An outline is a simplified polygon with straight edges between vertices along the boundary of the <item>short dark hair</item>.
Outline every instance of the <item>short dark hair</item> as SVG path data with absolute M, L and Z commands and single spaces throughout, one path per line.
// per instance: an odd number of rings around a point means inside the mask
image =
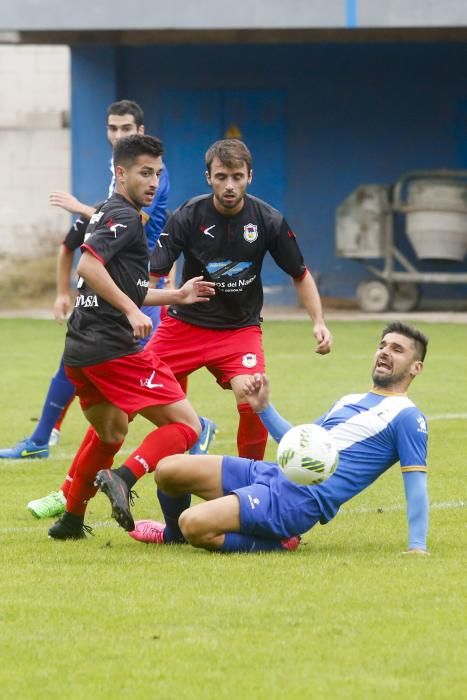
M 159 138 L 148 135 L 134 134 L 116 141 L 113 153 L 114 166 L 121 165 L 130 166 L 140 155 L 149 155 L 155 157 L 163 155 L 163 145 Z
M 389 333 L 397 333 L 413 340 L 416 349 L 416 353 L 420 360 L 424 360 L 426 355 L 428 343 L 428 337 L 415 328 L 409 325 L 399 321 L 393 321 L 382 331 L 381 340 Z
M 212 162 L 217 157 L 223 165 L 233 168 L 244 162 L 247 166 L 248 174 L 252 168 L 252 156 L 250 151 L 244 143 L 238 139 L 224 139 L 215 142 L 207 151 L 205 155 L 206 166 L 208 173 L 210 173 Z
M 124 99 L 110 104 L 107 110 L 107 116 L 114 115 L 122 116 L 128 114 L 133 116 L 136 126 L 139 127 L 144 124 L 144 114 L 142 109 L 136 102 Z

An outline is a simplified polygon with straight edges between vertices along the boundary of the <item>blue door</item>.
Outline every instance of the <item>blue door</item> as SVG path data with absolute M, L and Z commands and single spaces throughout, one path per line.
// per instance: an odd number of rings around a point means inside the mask
M 236 137 L 244 140 L 253 153 L 253 181 L 249 189 L 250 193 L 266 201 L 283 212 L 285 196 L 286 148 L 285 105 L 284 92 L 276 90 L 167 90 L 160 91 L 160 130 L 163 135 L 165 154 L 171 181 L 171 192 L 169 205 L 172 209 L 193 196 L 210 192 L 205 179 L 204 154 L 208 147 L 216 140 L 228 137 Z M 287 277 L 268 255 L 263 268 L 263 281 L 266 286 L 284 284 Z

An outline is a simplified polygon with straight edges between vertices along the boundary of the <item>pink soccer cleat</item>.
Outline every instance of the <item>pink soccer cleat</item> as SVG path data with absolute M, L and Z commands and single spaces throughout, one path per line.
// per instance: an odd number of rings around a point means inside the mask
M 165 524 L 157 521 L 147 519 L 136 521 L 134 530 L 128 532 L 129 536 L 140 542 L 156 544 L 164 544 L 164 536 Z
M 281 540 L 281 544 L 283 548 L 289 551 L 295 551 L 297 550 L 299 546 L 301 541 L 301 537 L 299 536 L 291 536 L 293 537 L 286 538 Z

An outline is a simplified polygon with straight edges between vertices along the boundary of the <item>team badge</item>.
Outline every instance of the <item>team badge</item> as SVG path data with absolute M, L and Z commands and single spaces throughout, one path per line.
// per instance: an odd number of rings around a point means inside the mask
M 257 240 L 258 236 L 258 233 L 257 226 L 251 223 L 250 223 L 244 226 L 244 237 L 245 241 L 251 243 Z
M 256 354 L 252 353 L 248 353 L 243 356 L 242 361 L 242 365 L 247 368 L 252 368 L 256 366 L 257 362 L 257 358 Z

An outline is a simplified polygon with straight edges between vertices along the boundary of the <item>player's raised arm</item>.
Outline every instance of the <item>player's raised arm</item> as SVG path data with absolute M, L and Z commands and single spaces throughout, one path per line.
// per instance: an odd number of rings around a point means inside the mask
M 269 401 L 270 391 L 270 387 L 269 380 L 265 374 L 256 373 L 256 374 L 246 378 L 243 390 L 248 402 L 258 416 L 265 427 L 276 442 L 279 442 L 285 433 L 292 427 L 290 423 L 283 418 Z
M 73 214 L 78 214 L 90 219 L 95 212 L 95 208 L 89 205 L 84 204 L 73 195 L 63 191 L 52 191 L 49 196 L 49 201 L 51 205 L 61 208 Z

